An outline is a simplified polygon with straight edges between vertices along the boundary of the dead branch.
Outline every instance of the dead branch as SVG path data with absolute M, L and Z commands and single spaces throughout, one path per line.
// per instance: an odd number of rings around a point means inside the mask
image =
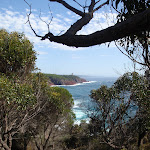
M 84 16 L 84 13 L 79 10 L 78 10 L 75 8 L 71 6 L 63 0 L 48 0 L 51 2 L 57 2 L 61 4 L 68 9 L 73 12 L 80 16 Z
M 51 10 L 49 5 L 49 9 L 51 16 L 51 18 L 48 24 L 45 20 L 42 19 L 41 14 L 41 10 L 39 16 L 40 20 L 46 24 L 48 29 L 48 34 L 50 31 L 50 25 L 53 19 L 53 16 Z
M 83 7 L 80 3 L 75 0 L 72 0 L 79 5 L 79 6 L 83 8 Z
M 27 17 L 28 19 L 26 23 L 29 23 L 29 25 L 34 34 L 38 37 L 42 38 L 42 36 L 38 35 L 33 28 L 30 21 L 30 16 L 32 13 L 31 9 L 31 5 L 25 0 L 24 0 L 27 5 L 29 6 L 30 10 L 29 14 L 27 14 Z
M 109 4 L 109 0 L 106 1 L 106 2 L 100 5 L 96 8 L 95 8 L 93 12 L 97 11 L 98 10 L 104 6 Z

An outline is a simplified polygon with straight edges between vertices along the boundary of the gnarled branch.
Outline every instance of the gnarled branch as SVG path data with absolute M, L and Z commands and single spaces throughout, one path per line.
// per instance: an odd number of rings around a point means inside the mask
M 82 17 L 74 23 L 63 35 L 55 36 L 50 32 L 46 34 L 43 36 L 38 35 L 32 27 L 30 22 L 29 19 L 31 13 L 31 9 L 29 14 L 28 17 L 28 21 L 31 28 L 37 37 L 41 37 L 41 40 L 49 39 L 51 41 L 69 46 L 80 47 L 87 47 L 97 45 L 108 42 L 114 41 L 124 37 L 132 35 L 136 35 L 139 31 L 140 32 L 147 30 L 150 30 L 150 9 L 148 9 L 140 13 L 135 15 L 128 19 L 120 23 L 118 23 L 114 25 L 100 31 L 98 31 L 88 35 L 76 35 L 77 32 L 82 29 L 82 27 L 89 23 L 93 16 L 94 11 L 95 11 L 105 5 L 109 2 L 108 0 L 104 3 L 100 5 L 96 8 L 94 10 L 94 6 L 100 1 L 91 0 L 91 3 L 88 10 L 88 13 L 86 13 L 79 11 L 71 6 L 63 0 L 48 0 L 52 2 L 57 2 L 61 4 L 73 12 L 74 12 Z M 30 9 L 32 7 L 27 3 L 29 5 Z

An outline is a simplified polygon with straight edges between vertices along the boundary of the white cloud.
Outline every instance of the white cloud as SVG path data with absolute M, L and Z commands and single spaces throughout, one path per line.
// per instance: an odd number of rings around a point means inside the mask
M 25 34 L 29 39 L 31 41 L 37 46 L 45 46 L 50 48 L 54 48 L 58 49 L 76 51 L 86 49 L 84 48 L 79 48 L 69 47 L 64 45 L 51 42 L 48 41 L 50 40 L 41 41 L 40 38 L 36 37 L 33 32 L 29 26 L 29 23 L 25 24 L 27 20 L 27 17 L 25 13 L 21 13 L 13 10 L 12 8 L 8 10 L 9 9 L 2 8 L 0 12 L 0 28 L 4 28 L 9 31 L 13 31 L 24 32 Z M 116 17 L 116 14 L 102 12 L 100 13 L 96 13 L 94 17 L 91 22 L 80 31 L 79 30 L 78 34 L 89 34 L 95 32 L 95 31 L 103 29 L 109 26 L 114 24 L 114 19 L 112 19 Z M 78 17 L 74 14 L 70 12 L 67 12 L 69 18 L 56 14 L 56 16 L 52 21 L 50 25 L 50 30 L 54 35 L 58 35 L 59 34 L 63 31 L 64 33 L 70 26 L 70 25 L 74 23 Z M 37 33 L 43 35 L 47 33 L 48 29 L 46 23 L 42 22 L 37 14 L 33 13 L 35 14 L 31 14 L 30 19 L 32 26 Z M 50 19 L 51 21 L 51 17 L 50 13 L 49 16 L 42 14 L 42 19 L 48 23 Z M 27 13 L 30 10 L 26 9 Z
M 36 9 L 32 9 L 32 12 L 37 12 L 37 10 Z M 26 9 L 25 8 L 26 12 L 30 12 L 30 9 Z
M 116 20 L 115 19 L 117 14 L 115 13 L 110 13 L 103 12 L 99 13 L 95 13 L 94 17 L 89 24 L 88 23 L 85 27 L 84 26 L 82 30 L 77 33 L 79 34 L 83 34 L 85 35 L 90 34 L 99 30 L 100 30 L 104 29 L 110 26 L 115 24 L 116 22 Z
M 67 12 L 68 15 L 72 15 L 72 12 L 68 11 Z
M 10 15 L 11 16 L 15 15 L 14 14 L 14 12 L 7 10 L 6 9 L 6 14 Z
M 63 16 L 59 14 L 56 14 L 57 17 L 62 18 L 63 18 Z
M 74 21 L 68 18 L 64 18 L 65 23 L 66 22 L 70 22 L 69 23 Z

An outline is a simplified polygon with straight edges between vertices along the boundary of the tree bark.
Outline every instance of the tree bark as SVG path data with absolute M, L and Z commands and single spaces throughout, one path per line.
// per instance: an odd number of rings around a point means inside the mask
M 87 35 L 76 35 L 64 34 L 60 36 L 55 36 L 51 33 L 49 33 L 44 36 L 43 36 L 41 40 L 49 39 L 50 41 L 60 43 L 68 46 L 79 47 L 87 47 L 97 45 L 99 45 L 103 43 L 109 42 L 123 38 L 127 36 L 134 35 L 137 33 L 150 29 L 150 9 L 148 9 L 143 12 L 133 16 L 125 21 L 118 23 L 113 26 L 107 28 L 103 30 L 95 32 L 91 34 Z
M 4 142 L 0 136 L 0 143 L 5 150 L 11 150 L 11 147 L 10 149 L 8 145 L 7 144 L 7 143 Z

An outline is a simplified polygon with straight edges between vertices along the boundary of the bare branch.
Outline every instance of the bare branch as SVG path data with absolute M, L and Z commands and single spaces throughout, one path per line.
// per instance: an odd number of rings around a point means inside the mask
M 63 33 L 64 31 L 65 30 L 60 31 L 60 34 L 59 32 L 57 36 L 61 35 L 62 31 Z
M 50 28 L 49 27 L 53 19 L 52 13 L 49 5 L 49 10 L 51 15 L 51 19 L 50 19 L 49 23 L 48 23 L 41 18 L 41 12 L 40 10 L 40 15 L 39 16 L 40 20 L 46 24 L 48 28 L 48 32 L 50 32 Z
M 31 29 L 37 37 L 43 38 L 41 37 L 43 36 L 38 35 L 33 28 L 30 21 L 30 16 L 32 13 L 31 9 L 31 5 L 25 0 L 24 0 L 27 5 L 29 6 L 30 10 L 29 14 L 27 14 L 28 19 L 26 23 L 29 23 L 29 25 Z
M 0 143 L 6 150 L 10 150 L 12 149 L 8 147 L 7 143 L 6 143 L 3 141 L 1 135 L 0 137 Z
M 51 22 L 53 18 L 53 16 L 50 6 L 48 5 L 49 6 L 49 10 L 51 15 Z
M 120 12 L 115 8 L 113 4 L 113 0 L 111 0 L 111 5 L 114 10 L 118 13 L 121 14 L 121 12 Z
M 58 116 L 57 114 L 56 119 L 53 124 L 48 134 L 48 136 L 44 143 L 43 148 L 43 149 L 46 148 L 48 141 L 49 140 L 55 126 L 58 120 Z
M 150 9 L 148 9 L 142 12 L 137 14 L 126 20 L 109 27 L 100 31 L 98 31 L 88 35 L 76 35 L 77 32 L 82 29 L 82 27 L 89 23 L 93 17 L 93 13 L 99 9 L 103 6 L 108 4 L 109 2 L 108 0 L 104 3 L 94 9 L 94 7 L 96 3 L 100 2 L 99 0 L 95 3 L 95 0 L 91 0 L 91 3 L 89 7 L 89 12 L 87 13 L 82 12 L 74 8 L 67 3 L 63 0 L 48 0 L 51 2 L 57 2 L 61 4 L 70 10 L 77 14 L 81 16 L 81 19 L 77 20 L 64 34 L 55 36 L 50 32 L 49 32 L 43 36 L 38 35 L 32 27 L 29 18 L 31 14 L 31 5 L 30 5 L 24 0 L 28 5 L 30 8 L 30 12 L 28 15 L 28 21 L 31 28 L 34 33 L 37 37 L 41 37 L 41 40 L 49 39 L 52 42 L 60 43 L 68 46 L 83 47 L 87 47 L 97 45 L 108 42 L 114 41 L 127 36 L 134 35 L 142 31 L 149 30 L 150 22 Z M 94 10 L 92 11 L 93 8 Z
M 150 9 L 148 9 L 143 12 L 133 16 L 125 21 L 118 23 L 103 30 L 95 32 L 91 34 L 87 35 L 73 35 L 68 36 L 64 34 L 65 35 L 58 36 L 54 36 L 50 33 L 46 35 L 43 38 L 43 40 L 47 38 L 48 39 L 55 42 L 64 44 L 69 46 L 82 47 L 87 47 L 104 43 L 114 41 L 127 36 L 136 34 L 137 33 L 140 31 L 144 30 L 149 29 L 150 21 Z
M 95 5 L 101 1 L 102 0 L 98 0 L 95 4 Z
M 81 11 L 71 6 L 63 0 L 48 0 L 52 2 L 57 2 L 61 4 L 66 7 L 66 8 L 79 15 L 80 16 L 84 16 L 84 13 Z
M 75 0 L 72 0 L 79 5 L 79 6 L 83 8 L 83 7 L 80 3 Z
M 109 4 L 109 0 L 107 0 L 107 1 L 96 8 L 95 8 L 93 12 L 97 11 L 98 10 L 104 6 L 104 5 L 108 5 Z
M 93 11 L 95 4 L 95 0 L 91 0 L 91 3 L 88 10 L 88 13 L 84 13 L 84 17 L 83 15 L 82 18 L 78 20 L 69 28 L 65 34 L 66 35 L 75 35 L 78 31 L 82 29 L 82 27 L 89 23 L 90 21 L 93 17 Z M 85 7 L 84 8 L 85 10 Z

